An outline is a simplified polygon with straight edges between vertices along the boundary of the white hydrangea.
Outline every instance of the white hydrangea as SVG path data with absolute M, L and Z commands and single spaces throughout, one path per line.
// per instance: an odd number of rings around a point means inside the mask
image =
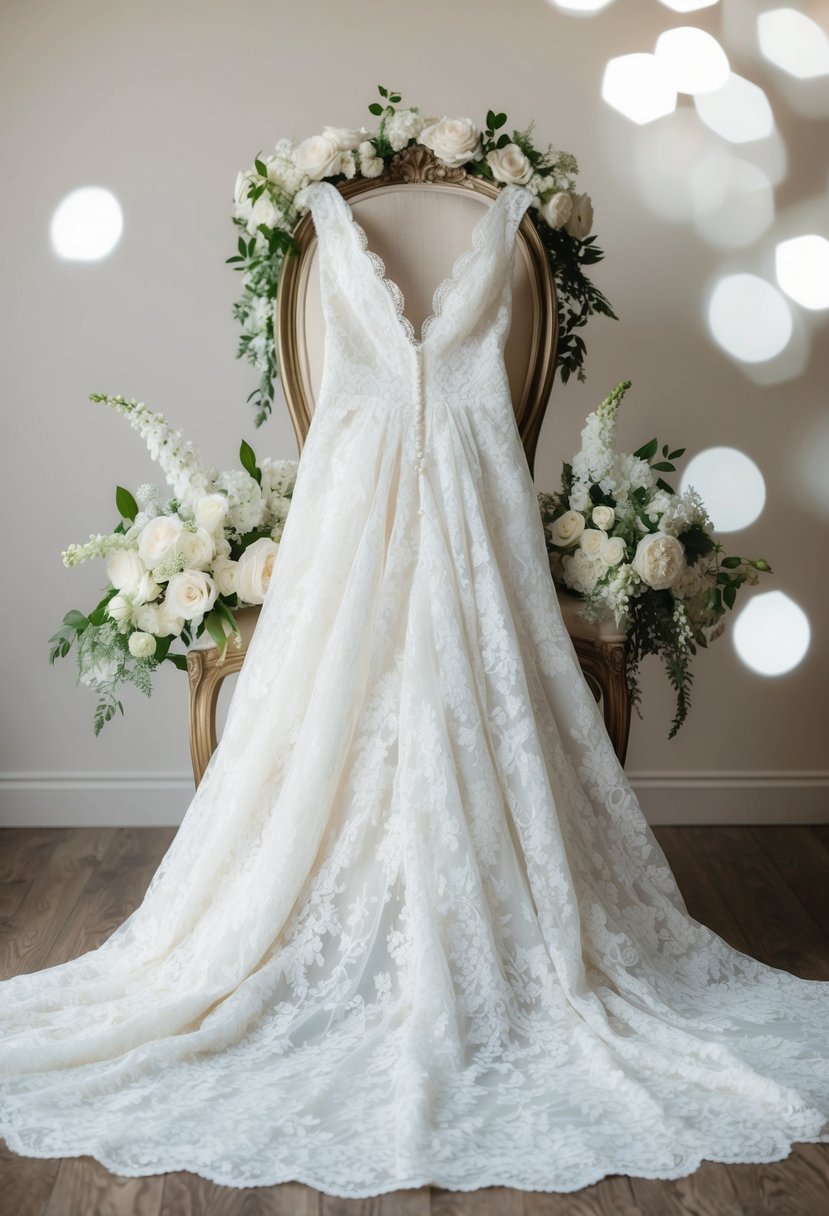
M 699 494 L 692 485 L 680 494 L 671 496 L 660 523 L 661 529 L 669 534 L 677 536 L 696 524 L 709 531 L 713 531 L 713 524 Z
M 228 495 L 228 513 L 226 523 L 226 529 L 239 536 L 246 534 L 260 526 L 263 519 L 265 505 L 259 484 L 245 470 L 232 470 L 220 473 L 215 483 L 216 489 L 223 491 Z
M 394 151 L 398 151 L 405 147 L 411 139 L 417 139 L 425 125 L 423 118 L 415 109 L 397 110 L 387 121 L 385 127 L 385 135 Z
M 590 558 L 583 548 L 577 548 L 572 555 L 565 555 L 562 559 L 563 575 L 565 583 L 580 594 L 587 595 L 593 590 L 598 579 L 606 573 L 607 567 L 600 557 Z
M 288 496 L 292 493 L 296 478 L 298 462 L 293 460 L 276 460 L 267 456 L 258 462 L 262 476 L 262 484 L 263 492 L 267 491 L 284 496 Z

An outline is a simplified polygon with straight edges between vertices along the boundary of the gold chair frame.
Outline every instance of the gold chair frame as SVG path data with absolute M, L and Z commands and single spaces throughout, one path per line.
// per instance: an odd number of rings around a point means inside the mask
M 533 302 L 532 358 L 521 392 L 515 395 L 516 420 L 531 474 L 539 437 L 555 375 L 558 322 L 555 280 L 545 248 L 529 213 L 524 213 L 516 235 L 529 265 Z M 562 592 L 558 598 L 574 648 L 591 691 L 602 705 L 607 730 L 621 764 L 626 758 L 632 704 L 626 681 L 627 639 L 617 631 L 607 634 L 577 617 L 578 597 Z M 299 253 L 286 258 L 281 274 L 275 314 L 275 333 L 281 382 L 300 454 L 309 429 L 313 407 L 300 373 L 302 362 L 298 324 L 305 259 L 316 240 L 312 217 L 306 212 L 294 231 Z M 217 744 L 216 709 L 222 680 L 241 669 L 259 609 L 250 607 L 237 613 L 243 643 L 239 649 L 229 647 L 223 659 L 216 648 L 189 651 L 187 659 L 189 682 L 190 750 L 197 785 Z M 499 188 L 461 169 L 449 169 L 422 145 L 414 145 L 397 154 L 376 179 L 353 178 L 337 186 L 348 200 L 391 184 L 428 182 L 448 189 L 472 191 L 493 200 Z

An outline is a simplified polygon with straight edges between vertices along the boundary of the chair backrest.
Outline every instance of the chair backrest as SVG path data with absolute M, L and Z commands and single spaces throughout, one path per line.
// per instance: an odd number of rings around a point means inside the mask
M 415 145 L 398 154 L 377 179 L 352 179 L 338 185 L 367 236 L 369 248 L 383 257 L 388 277 L 399 285 L 405 298 L 405 312 L 418 335 L 438 283 L 450 275 L 457 256 L 469 247 L 472 230 L 481 213 L 498 195 L 498 186 L 459 170 L 448 169 L 423 147 Z M 543 244 L 528 211 L 523 217 L 517 235 L 513 285 L 513 310 L 505 357 L 517 422 L 531 472 L 538 439 L 554 376 L 558 327 L 554 277 Z M 311 214 L 305 214 L 294 233 L 300 252 L 285 258 L 276 305 L 275 336 L 282 385 L 300 451 L 305 440 L 320 384 L 326 330 L 321 308 L 316 239 Z

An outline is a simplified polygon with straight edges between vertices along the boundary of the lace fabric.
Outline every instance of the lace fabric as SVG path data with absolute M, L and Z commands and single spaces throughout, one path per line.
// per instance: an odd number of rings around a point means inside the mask
M 73 961 L 0 983 L 0 1129 L 13 1150 L 33 1156 L 92 1155 L 117 1173 L 134 1176 L 183 1169 L 237 1188 L 297 1179 L 332 1195 L 359 1198 L 426 1184 L 461 1190 L 497 1185 L 570 1192 L 613 1172 L 673 1179 L 702 1161 L 775 1161 L 797 1141 L 829 1140 L 829 984 L 798 978 L 741 954 L 691 916 L 619 762 L 560 615 L 532 482 L 516 425 L 504 363 L 516 228 L 532 196 L 523 187 L 507 187 L 484 216 L 416 344 L 336 187 L 316 182 L 302 196 L 314 213 L 326 330 L 325 368 L 275 569 L 218 748 L 140 907 L 98 948 Z

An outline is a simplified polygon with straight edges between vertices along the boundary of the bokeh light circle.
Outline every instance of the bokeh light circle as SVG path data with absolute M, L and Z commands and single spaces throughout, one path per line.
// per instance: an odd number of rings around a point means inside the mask
M 709 327 L 713 337 L 724 350 L 738 360 L 748 363 L 762 362 L 774 358 L 786 348 L 792 335 L 793 325 L 790 309 L 781 293 L 764 279 L 752 274 L 742 273 L 722 277 L 716 284 L 711 294 L 707 312 Z
M 780 589 L 754 595 L 737 614 L 732 631 L 733 644 L 740 659 L 751 669 L 759 674 L 771 676 L 783 674 L 795 668 L 802 660 L 809 649 L 811 633 L 808 617 L 799 605 Z
M 680 493 L 691 486 L 700 494 L 717 532 L 735 531 L 747 527 L 759 517 L 765 504 L 766 496 L 765 480 L 760 469 L 748 455 L 739 449 L 727 446 L 715 446 L 697 453 L 685 468 L 680 481 Z
M 53 248 L 60 257 L 69 260 L 95 261 L 106 257 L 118 243 L 123 229 L 123 218 L 119 200 L 108 190 L 102 187 L 89 186 L 76 189 L 64 197 L 53 213 L 50 228 L 50 237 Z

